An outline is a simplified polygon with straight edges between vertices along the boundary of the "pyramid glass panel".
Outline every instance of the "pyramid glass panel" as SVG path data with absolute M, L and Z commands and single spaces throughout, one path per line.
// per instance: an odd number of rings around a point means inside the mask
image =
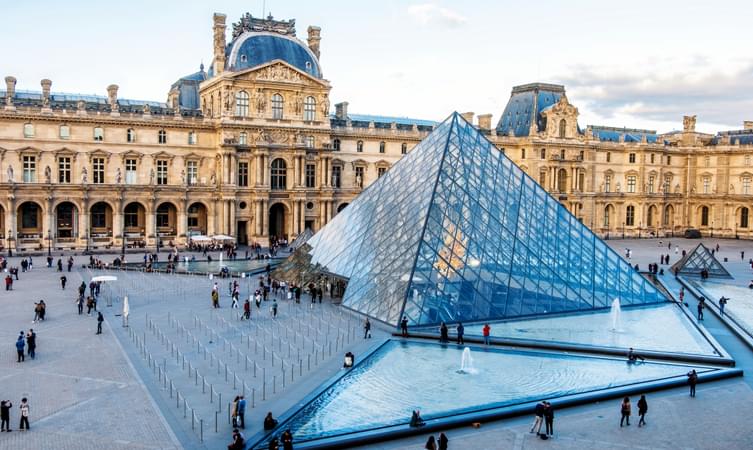
M 733 278 L 730 274 L 714 256 L 710 250 L 702 244 L 698 244 L 692 251 L 688 253 L 671 267 L 672 272 L 687 275 L 700 276 L 703 271 L 707 271 L 709 277 L 722 278 Z
M 368 188 L 307 243 L 311 248 L 311 264 L 321 271 L 349 280 L 342 305 L 395 326 L 405 314 L 411 326 L 432 325 L 442 322 L 477 321 L 532 316 L 606 308 L 617 297 L 624 305 L 662 303 L 667 299 L 617 254 L 603 243 L 540 186 L 513 163 L 481 133 L 455 113 Z

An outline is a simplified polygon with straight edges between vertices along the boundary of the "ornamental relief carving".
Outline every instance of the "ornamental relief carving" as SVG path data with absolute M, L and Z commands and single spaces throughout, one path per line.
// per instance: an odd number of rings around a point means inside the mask
M 261 81 L 273 81 L 296 82 L 302 82 L 303 80 L 302 76 L 298 73 L 281 64 L 275 64 L 262 68 L 255 73 L 255 79 Z

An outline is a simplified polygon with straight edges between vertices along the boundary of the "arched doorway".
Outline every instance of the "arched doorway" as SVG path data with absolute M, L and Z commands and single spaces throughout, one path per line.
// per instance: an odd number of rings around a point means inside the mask
M 564 169 L 559 169 L 558 174 L 558 192 L 563 193 L 567 192 L 567 180 L 568 182 L 567 171 Z
M 55 214 L 56 238 L 64 241 L 67 240 L 72 240 L 78 236 L 78 212 L 76 207 L 72 202 L 66 202 L 59 203 L 55 209 Z
M 127 245 L 142 247 L 145 245 L 145 210 L 144 206 L 137 202 L 131 202 L 125 206 L 123 215 L 124 235 Z
M 89 235 L 90 243 L 88 244 L 96 248 L 100 245 L 112 245 L 113 229 L 113 209 L 109 204 L 103 201 L 99 201 L 91 206 L 90 211 L 90 220 L 89 224 L 90 230 Z
M 284 190 L 287 188 L 286 177 L 287 173 L 287 169 L 285 160 L 281 158 L 278 158 L 272 161 L 270 172 L 270 185 L 272 190 Z
M 614 223 L 615 208 L 609 203 L 604 209 L 602 224 L 603 228 L 607 231 L 610 230 Z
M 674 218 L 674 209 L 672 205 L 667 205 L 664 209 L 663 226 L 666 228 L 671 229 L 673 228 Z
M 190 205 L 187 212 L 187 228 L 189 236 L 198 235 L 207 235 L 207 209 L 204 204 L 197 202 Z
M 177 233 L 177 208 L 171 202 L 164 202 L 157 207 L 156 214 L 156 223 L 157 233 L 159 237 L 163 237 L 174 238 Z
M 648 228 L 654 228 L 656 225 L 657 209 L 655 205 L 652 205 L 648 208 L 646 220 L 646 224 Z
M 17 210 L 17 223 L 18 237 L 21 239 L 38 239 L 42 237 L 43 232 L 42 223 L 42 208 L 35 202 L 28 201 L 21 204 Z
M 269 227 L 268 231 L 270 238 L 272 237 L 281 238 L 286 236 L 286 209 L 284 204 L 280 203 L 276 203 L 269 209 Z
M 343 203 L 339 205 L 337 209 L 337 213 L 339 213 L 345 209 L 349 204 L 350 203 Z

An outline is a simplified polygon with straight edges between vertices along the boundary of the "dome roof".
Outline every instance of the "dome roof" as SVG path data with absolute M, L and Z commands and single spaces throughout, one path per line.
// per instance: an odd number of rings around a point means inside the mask
M 321 78 L 321 72 L 317 58 L 305 44 L 294 37 L 270 32 L 244 32 L 230 43 L 226 51 L 227 61 L 227 70 L 238 71 L 253 67 L 279 59 L 314 77 Z

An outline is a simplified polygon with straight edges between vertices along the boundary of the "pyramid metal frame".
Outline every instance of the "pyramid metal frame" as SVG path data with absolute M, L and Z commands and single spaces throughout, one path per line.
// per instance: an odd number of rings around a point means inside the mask
M 363 192 L 307 243 L 311 246 L 311 264 L 320 270 L 349 280 L 343 301 L 344 306 L 383 322 L 396 326 L 404 315 L 412 326 L 434 325 L 443 322 L 494 320 L 608 308 L 615 297 L 624 305 L 666 302 L 667 298 L 594 234 L 483 135 L 457 113 L 453 113 L 409 153 Z
M 700 242 L 693 250 L 689 252 L 671 267 L 672 273 L 676 273 L 686 275 L 700 276 L 702 270 L 707 269 L 709 277 L 730 279 L 733 278 L 730 274 L 716 258 L 712 252 Z

